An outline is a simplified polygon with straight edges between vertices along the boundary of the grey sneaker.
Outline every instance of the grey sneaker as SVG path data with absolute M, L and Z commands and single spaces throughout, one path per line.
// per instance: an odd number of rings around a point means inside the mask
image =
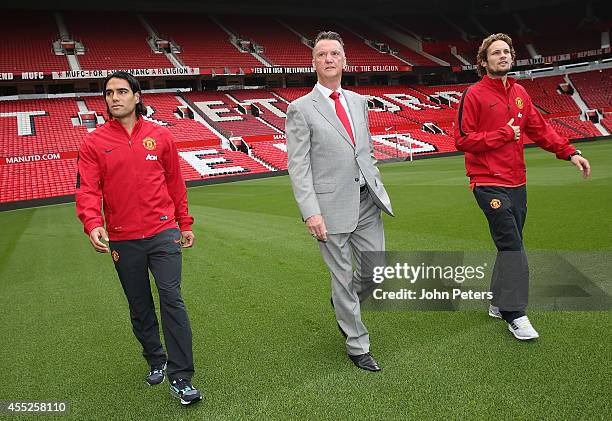
M 152 386 L 155 385 L 160 384 L 164 381 L 165 375 L 166 363 L 152 366 L 148 374 L 145 379 L 148 384 Z
M 515 337 L 520 340 L 526 340 L 535 339 L 539 337 L 538 333 L 533 327 L 527 316 L 523 316 L 514 320 L 508 324 L 508 328 Z
M 489 306 L 488 315 L 493 318 L 502 319 L 502 316 L 498 307 L 491 305 Z
M 179 399 L 182 405 L 189 405 L 198 402 L 203 399 L 203 397 L 199 390 L 193 387 L 189 380 L 182 379 L 176 379 L 171 382 L 170 391 L 172 395 Z

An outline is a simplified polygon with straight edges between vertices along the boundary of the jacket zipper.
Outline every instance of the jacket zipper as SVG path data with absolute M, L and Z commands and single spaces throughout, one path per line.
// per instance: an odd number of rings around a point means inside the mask
M 520 137 L 519 140 L 513 140 L 514 146 L 512 149 L 513 153 L 511 158 L 512 160 L 512 164 L 510 167 L 511 176 L 514 180 L 514 170 L 516 166 L 517 160 L 517 144 L 520 140 Z M 504 92 L 505 90 L 507 109 L 507 115 L 506 119 L 509 121 L 511 118 L 515 118 L 511 114 L 510 91 L 511 87 L 509 85 L 507 89 L 504 85 Z M 514 121 L 512 125 L 519 125 L 520 127 L 520 122 Z

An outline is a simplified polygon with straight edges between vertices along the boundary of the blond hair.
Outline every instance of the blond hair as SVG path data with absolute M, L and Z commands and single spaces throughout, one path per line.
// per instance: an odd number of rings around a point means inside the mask
M 478 52 L 476 58 L 476 69 L 478 73 L 481 77 L 486 74 L 486 70 L 481 64 L 487 62 L 487 51 L 490 46 L 493 42 L 501 40 L 507 43 L 510 48 L 512 62 L 516 61 L 515 60 L 515 51 L 513 47 L 512 40 L 510 36 L 504 33 L 497 33 L 489 36 L 484 39 L 479 47 Z

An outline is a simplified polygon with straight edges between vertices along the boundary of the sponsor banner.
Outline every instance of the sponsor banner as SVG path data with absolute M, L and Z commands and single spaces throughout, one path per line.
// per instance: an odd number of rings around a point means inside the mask
M 573 55 L 571 54 L 561 54 L 559 55 L 549 56 L 537 58 L 517 60 L 516 62 L 516 66 L 523 66 L 537 64 L 545 64 L 558 62 L 567 61 L 571 59 Z
M 10 72 L 6 72 L 0 73 L 0 81 L 11 81 L 15 80 L 19 81 L 36 80 L 40 80 L 51 79 L 51 75 L 36 71 L 32 71 L 30 72 L 15 72 L 17 73 Z
M 253 68 L 248 71 L 245 70 L 245 73 L 260 74 L 284 74 L 307 73 L 314 73 L 314 68 L 310 67 L 260 67 L 258 68 Z
M 454 73 L 455 72 L 470 70 L 476 70 L 476 65 L 465 65 L 461 66 L 456 66 L 452 68 Z M 458 70 L 455 70 L 456 69 Z
M 71 159 L 75 159 L 78 155 L 78 151 L 71 151 L 69 152 L 61 152 L 41 154 L 36 154 L 20 156 L 6 157 L 0 157 L 0 165 L 6 165 L 22 163 L 27 163 L 45 161 L 49 161 Z
M 406 65 L 401 66 L 395 65 L 378 65 L 356 66 L 344 66 L 344 71 L 348 73 L 369 72 L 408 72 L 412 71 L 412 66 Z M 314 68 L 310 67 L 272 67 L 268 68 L 259 68 L 245 69 L 245 73 L 262 74 L 285 74 L 308 73 L 314 73 Z
M 73 79 L 85 79 L 104 78 L 116 71 L 121 70 L 128 72 L 137 77 L 173 76 L 185 76 L 200 75 L 200 68 L 182 67 L 180 68 L 160 68 L 124 69 L 102 70 L 75 70 L 56 72 L 52 72 L 52 79 L 56 80 Z
M 345 72 L 351 73 L 362 72 L 408 72 L 412 71 L 412 66 L 407 65 L 403 66 L 387 65 L 369 65 L 367 66 L 345 66 Z
M 567 53 L 556 55 L 537 58 L 516 60 L 515 66 L 523 66 L 541 64 L 547 64 L 566 61 L 574 59 L 578 59 L 603 55 L 611 53 L 611 47 L 603 48 L 571 53 Z M 473 70 L 477 67 L 474 65 L 467 66 L 461 66 L 461 70 Z

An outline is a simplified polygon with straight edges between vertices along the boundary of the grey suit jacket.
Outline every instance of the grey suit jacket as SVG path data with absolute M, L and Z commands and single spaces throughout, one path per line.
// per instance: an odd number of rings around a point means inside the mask
M 375 165 L 374 151 L 368 125 L 368 111 L 366 98 L 354 92 L 343 90 L 355 131 L 355 147 L 337 116 L 333 107 L 315 86 L 310 93 L 292 102 L 287 110 L 286 130 L 288 157 L 288 169 L 295 198 L 304 219 L 316 214 L 322 214 L 329 234 L 353 232 L 359 220 L 360 195 L 359 172 L 361 170 L 376 205 L 388 214 L 393 216 L 390 200 L 382 182 L 379 170 Z

